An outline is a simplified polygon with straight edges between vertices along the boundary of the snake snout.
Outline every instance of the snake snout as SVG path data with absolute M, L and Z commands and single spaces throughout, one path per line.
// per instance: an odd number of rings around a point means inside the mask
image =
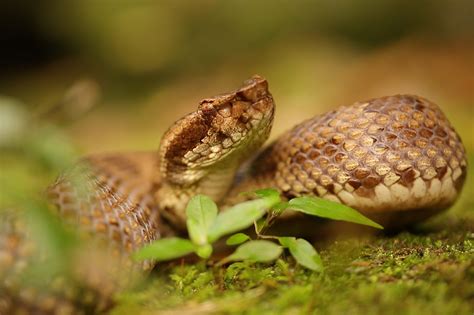
M 210 133 L 220 134 L 231 138 L 234 145 L 242 139 L 244 139 L 257 130 L 265 130 L 270 128 L 273 118 L 274 104 L 273 99 L 268 89 L 268 83 L 263 77 L 256 75 L 245 81 L 241 87 L 236 91 L 205 99 L 200 102 L 199 110 L 206 119 L 210 128 Z M 219 143 L 222 139 L 217 139 Z
M 244 100 L 253 103 L 255 103 L 261 100 L 270 94 L 268 90 L 268 83 L 266 79 L 258 75 L 256 75 L 251 78 L 245 81 L 242 87 L 237 91 L 237 95 Z

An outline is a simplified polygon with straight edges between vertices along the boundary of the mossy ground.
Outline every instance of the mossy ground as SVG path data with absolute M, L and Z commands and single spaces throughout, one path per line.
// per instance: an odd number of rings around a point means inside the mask
M 323 274 L 314 273 L 295 264 L 291 257 L 285 257 L 270 265 L 241 263 L 235 263 L 225 268 L 208 266 L 203 263 L 162 265 L 145 286 L 135 291 L 123 295 L 112 314 L 129 314 L 137 312 L 175 314 L 197 314 L 218 313 L 241 314 L 283 313 L 288 314 L 311 313 L 342 314 L 472 314 L 474 306 L 474 220 L 470 218 L 452 220 L 416 233 L 405 232 L 392 236 L 383 236 L 371 239 L 335 241 L 321 252 L 326 269 Z

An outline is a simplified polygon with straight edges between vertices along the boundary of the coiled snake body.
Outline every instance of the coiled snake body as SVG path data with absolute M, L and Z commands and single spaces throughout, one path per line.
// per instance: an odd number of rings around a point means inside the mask
M 421 97 L 410 95 L 400 95 L 378 98 L 345 106 L 303 122 L 284 134 L 259 154 L 248 167 L 241 168 L 242 163 L 254 154 L 268 137 L 273 120 L 274 104 L 265 79 L 255 75 L 236 91 L 201 101 L 197 110 L 174 123 L 161 139 L 159 152 L 98 155 L 87 157 L 60 177 L 48 190 L 49 199 L 56 205 L 62 217 L 96 235 L 101 235 L 120 251 L 129 253 L 154 240 L 183 230 L 185 217 L 184 211 L 187 201 L 197 193 L 207 194 L 220 204 L 231 204 L 239 199 L 239 192 L 268 187 L 276 188 L 287 198 L 304 195 L 315 195 L 346 204 L 389 226 L 398 226 L 415 223 L 449 207 L 455 200 L 461 189 L 466 173 L 466 156 L 461 140 L 437 105 Z M 149 269 L 154 265 L 147 261 L 142 267 Z

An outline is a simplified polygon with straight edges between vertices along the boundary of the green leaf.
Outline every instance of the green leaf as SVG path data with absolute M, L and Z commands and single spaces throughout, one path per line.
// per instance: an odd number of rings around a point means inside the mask
M 266 218 L 261 218 L 255 222 L 255 226 L 254 226 L 256 234 L 260 234 L 263 229 L 263 228 L 267 226 L 267 222 Z
M 280 256 L 282 252 L 282 247 L 272 242 L 264 240 L 256 240 L 254 241 L 249 241 L 238 247 L 234 253 L 225 259 L 227 261 L 236 261 L 245 260 L 255 262 L 268 262 L 276 259 Z
M 339 220 L 356 223 L 369 226 L 380 229 L 384 229 L 382 226 L 364 216 L 355 210 L 349 207 L 339 203 L 315 197 L 298 197 L 289 201 L 290 208 L 294 210 L 302 212 L 311 215 L 335 220 Z
M 258 199 L 245 202 L 238 204 L 223 212 L 219 213 L 214 223 L 211 227 L 208 234 L 208 239 L 210 242 L 214 242 L 222 236 L 228 234 L 241 230 L 250 226 L 257 220 L 263 216 L 268 208 L 270 208 L 279 201 L 273 197 Z
M 198 247 L 195 251 L 198 256 L 204 259 L 208 259 L 211 255 L 213 251 L 213 249 L 211 245 L 210 244 L 206 244 Z
M 186 222 L 188 231 L 190 238 L 195 244 L 199 245 L 203 245 L 208 243 L 208 233 L 209 229 L 212 225 L 216 219 L 218 210 L 217 205 L 209 197 L 202 195 L 195 195 L 189 202 L 186 208 L 186 214 L 187 218 Z
M 243 233 L 237 233 L 228 238 L 226 242 L 227 245 L 238 245 L 250 239 L 251 238 L 247 235 Z
M 285 201 L 280 201 L 282 202 L 279 202 L 271 208 L 273 214 L 275 215 L 279 215 L 280 214 L 289 207 L 289 203 Z
M 280 195 L 278 191 L 274 189 L 259 189 L 254 192 L 258 197 L 265 198 L 271 198 L 280 201 Z
M 71 231 L 65 228 L 60 220 L 48 209 L 48 205 L 40 200 L 36 202 L 28 200 L 24 200 L 23 206 L 27 209 L 27 213 L 28 223 L 34 237 L 43 250 L 47 251 L 49 255 L 53 255 L 62 256 L 66 254 L 73 246 L 77 245 L 78 240 L 75 234 L 71 233 Z
M 166 238 L 155 241 L 150 244 L 145 246 L 136 252 L 133 256 L 136 260 L 140 260 L 153 259 L 159 261 L 169 260 L 184 256 L 190 253 L 195 251 L 196 247 L 191 241 L 184 239 L 174 237 L 170 238 Z
M 36 285 L 43 285 L 45 280 L 57 273 L 64 272 L 70 270 L 71 264 L 74 258 L 74 251 L 80 244 L 80 240 L 76 234 L 64 226 L 57 216 L 52 213 L 45 202 L 39 200 L 20 198 L 18 203 L 25 211 L 12 211 L 12 217 L 25 218 L 26 226 L 27 231 L 31 232 L 31 240 L 33 240 L 38 252 L 44 256 L 45 260 L 40 259 L 32 264 L 25 272 L 23 276 Z M 0 216 L 0 220 L 5 219 Z M 7 213 L 11 211 L 8 208 Z
M 288 248 L 291 254 L 299 264 L 309 269 L 320 272 L 323 271 L 323 265 L 321 259 L 319 255 L 312 245 L 307 241 L 303 239 L 297 239 L 293 237 L 278 237 L 279 241 L 281 245 Z
M 296 240 L 296 238 L 294 237 L 278 237 L 278 240 L 283 247 L 288 248 L 291 246 L 292 242 Z

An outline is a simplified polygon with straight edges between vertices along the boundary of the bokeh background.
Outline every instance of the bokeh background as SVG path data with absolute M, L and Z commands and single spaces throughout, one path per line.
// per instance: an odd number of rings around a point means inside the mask
M 322 1 L 299 0 L 295 1 L 177 1 L 75 0 L 13 1 L 7 0 L 0 3 L 0 94 L 19 100 L 28 111 L 49 119 L 53 116 L 81 153 L 128 149 L 136 150 L 157 148 L 162 133 L 173 121 L 196 107 L 200 99 L 235 88 L 247 77 L 257 73 L 268 79 L 278 107 L 273 136 L 305 118 L 337 106 L 368 98 L 397 93 L 416 93 L 439 103 L 456 126 L 471 126 L 474 86 L 474 35 L 473 2 L 469 0 L 442 1 L 438 0 L 406 1 L 402 0 Z M 473 146 L 473 137 L 467 128 L 458 128 L 468 148 Z

